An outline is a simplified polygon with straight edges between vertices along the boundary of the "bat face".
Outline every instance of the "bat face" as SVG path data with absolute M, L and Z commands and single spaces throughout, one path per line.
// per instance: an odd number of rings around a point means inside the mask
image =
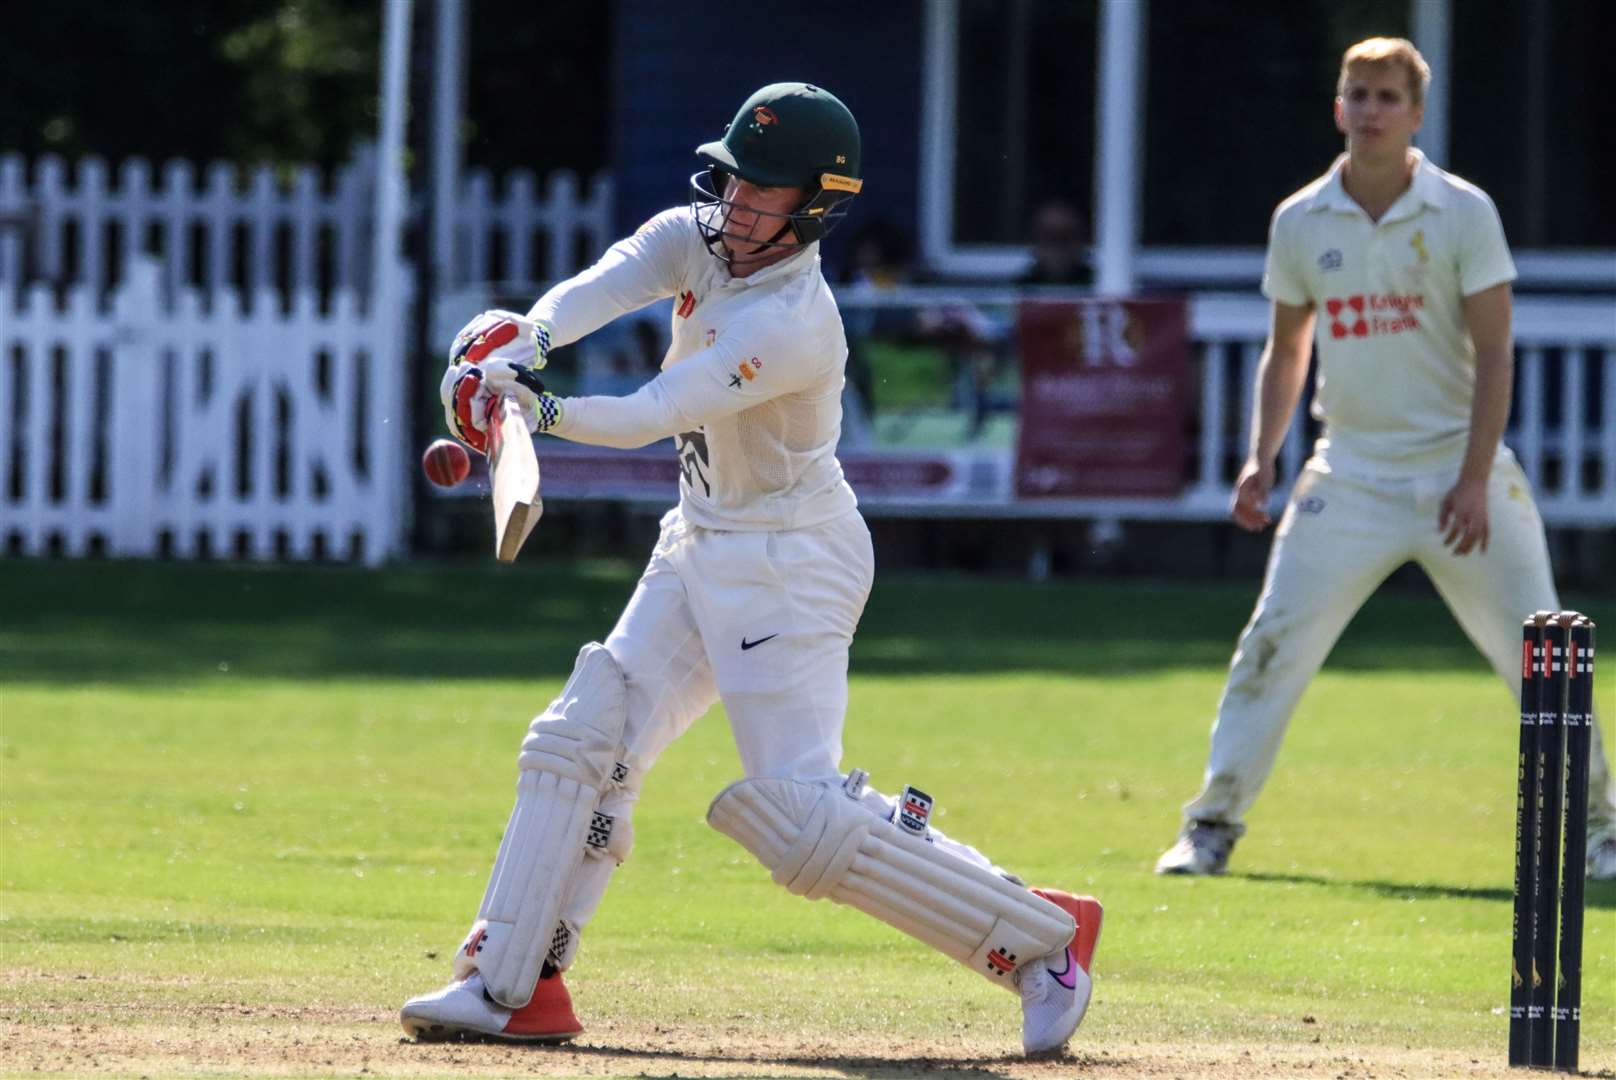
M 512 562 L 542 515 L 539 468 L 532 440 L 515 397 L 505 396 L 492 400 L 489 413 L 489 464 L 494 513 L 496 558 L 502 562 Z

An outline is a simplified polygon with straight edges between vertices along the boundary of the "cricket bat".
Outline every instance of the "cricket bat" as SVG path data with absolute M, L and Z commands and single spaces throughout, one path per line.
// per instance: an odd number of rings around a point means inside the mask
M 496 559 L 506 563 L 512 562 L 542 515 L 543 506 L 540 494 L 540 472 L 532 441 L 516 397 L 507 395 L 495 399 L 490 403 L 488 420 L 489 448 L 488 460 L 494 513 Z

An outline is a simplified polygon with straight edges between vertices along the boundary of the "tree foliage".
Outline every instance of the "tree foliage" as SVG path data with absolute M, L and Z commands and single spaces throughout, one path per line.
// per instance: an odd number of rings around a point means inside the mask
M 171 0 L 129 3 L 104 0 L 24 0 L 8 6 L 0 46 L 0 151 L 78 156 L 223 159 L 245 164 L 313 163 L 328 167 L 349 160 L 354 142 L 375 138 L 383 6 L 380 0 Z M 462 140 L 468 163 L 503 169 L 522 164 L 541 172 L 563 166 L 589 173 L 605 165 L 609 4 L 468 0 Z M 416 0 L 411 53 L 411 143 L 422 149 L 430 112 L 431 34 L 436 24 L 435 0 Z

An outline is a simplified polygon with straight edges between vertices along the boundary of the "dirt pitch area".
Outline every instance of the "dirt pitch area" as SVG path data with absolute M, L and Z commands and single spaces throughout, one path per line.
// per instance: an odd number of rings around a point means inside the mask
M 483 1043 L 413 1044 L 400 1037 L 393 1014 L 366 1010 L 300 1010 L 221 1005 L 170 1011 L 74 1008 L 58 1023 L 22 1021 L 11 1009 L 0 1010 L 0 1073 L 6 1076 L 231 1077 L 625 1077 L 684 1078 L 735 1077 L 1014 1080 L 1080 1076 L 1111 1080 L 1136 1077 L 1223 1080 L 1238 1077 L 1312 1077 L 1354 1080 L 1374 1078 L 1517 1077 L 1500 1064 L 1461 1053 L 1379 1048 L 1352 1050 L 1320 1045 L 1249 1046 L 1114 1044 L 1080 1047 L 1056 1060 L 1028 1061 L 998 1045 L 966 1041 L 945 1044 L 871 1039 L 854 1034 L 809 1038 L 785 1036 L 762 1043 L 750 1034 L 712 1030 L 678 1031 L 602 1023 L 568 1046 L 546 1047 Z

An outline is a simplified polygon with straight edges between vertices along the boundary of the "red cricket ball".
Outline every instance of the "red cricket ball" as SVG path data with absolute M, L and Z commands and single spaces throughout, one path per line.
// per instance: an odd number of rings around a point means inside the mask
M 453 439 L 443 438 L 435 441 L 428 446 L 422 457 L 422 468 L 428 479 L 435 485 L 442 487 L 452 487 L 464 481 L 470 473 L 471 461 L 467 448 Z

